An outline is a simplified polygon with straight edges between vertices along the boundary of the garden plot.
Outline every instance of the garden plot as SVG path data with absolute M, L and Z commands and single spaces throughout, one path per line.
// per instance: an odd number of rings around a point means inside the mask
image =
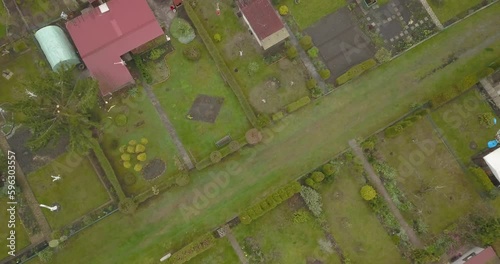
M 433 0 L 427 1 L 439 19 L 443 24 L 460 14 L 466 12 L 471 9 L 485 1 L 477 0 L 457 0 L 453 1 Z
M 455 158 L 449 151 L 437 134 L 429 121 L 424 119 L 417 122 L 403 131 L 400 135 L 393 138 L 387 138 L 376 144 L 376 149 L 381 158 L 391 167 L 397 170 L 396 177 L 397 188 L 403 193 L 404 197 L 399 195 L 397 204 L 409 223 L 418 223 L 421 235 L 432 234 L 437 234 L 461 217 L 481 206 L 482 201 L 477 191 L 471 181 L 466 175 Z M 412 204 L 409 206 L 406 199 Z M 395 191 L 389 190 L 389 194 Z
M 44 214 L 53 230 L 59 230 L 69 224 L 93 210 L 106 203 L 110 198 L 102 183 L 95 172 L 87 157 L 81 156 L 74 153 L 67 153 L 57 158 L 47 165 L 32 173 L 27 176 L 30 185 L 39 203 L 51 206 L 58 203 L 60 210 L 55 212 L 42 208 Z M 60 180 L 54 181 L 51 176 L 61 176 Z
M 201 263 L 206 264 L 234 264 L 239 262 L 238 256 L 237 256 L 228 240 L 225 238 L 217 239 L 215 244 L 213 247 L 197 256 L 188 262 L 186 264 L 197 264 Z
M 312 215 L 304 205 L 300 196 L 296 195 L 286 202 L 278 206 L 260 218 L 247 225 L 241 224 L 234 229 L 233 231 L 244 251 L 248 256 L 250 263 L 261 261 L 265 263 L 306 263 L 317 261 L 324 263 L 340 263 L 338 255 L 330 248 L 328 252 L 321 250 L 320 241 L 326 240 L 323 231 Z M 293 215 L 298 213 L 303 214 L 300 220 Z
M 338 168 L 338 172 L 333 183 L 326 183 L 320 189 L 323 199 L 324 212 L 331 227 L 332 234 L 342 249 L 345 255 L 349 257 L 353 263 L 408 263 L 402 257 L 395 243 L 384 229 L 368 203 L 361 198 L 360 193 L 361 187 L 365 184 L 366 180 L 361 174 L 352 168 L 352 163 L 346 163 Z
M 304 29 L 312 25 L 325 16 L 336 11 L 347 4 L 347 1 L 343 0 L 313 0 L 305 1 L 287 0 L 282 1 L 272 1 L 274 2 L 278 2 L 287 6 L 300 28 Z

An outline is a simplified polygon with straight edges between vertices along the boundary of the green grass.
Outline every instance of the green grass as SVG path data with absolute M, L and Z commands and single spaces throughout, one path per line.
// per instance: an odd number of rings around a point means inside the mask
M 294 18 L 301 29 L 305 29 L 310 26 L 311 26 L 325 16 L 336 11 L 347 4 L 345 0 L 306 0 L 308 1 L 301 0 L 299 5 L 294 3 L 295 0 L 284 0 L 283 2 L 289 9 L 291 14 Z
M 205 27 L 211 36 L 217 33 L 221 34 L 222 41 L 216 45 L 227 64 L 229 68 L 240 85 L 249 102 L 258 113 L 274 113 L 278 111 L 286 105 L 304 96 L 308 95 L 308 91 L 305 86 L 307 75 L 304 67 L 298 59 L 293 62 L 286 59 L 268 66 L 263 59 L 263 50 L 252 35 L 248 34 L 248 30 L 241 20 L 237 17 L 229 6 L 229 1 L 225 0 L 221 2 L 221 8 L 222 12 L 221 16 L 216 16 L 213 5 L 215 3 L 208 1 L 201 1 L 197 4 L 196 13 L 204 23 Z M 282 86 L 276 89 L 268 86 L 268 82 L 272 78 L 276 78 Z M 256 63 L 260 67 L 256 73 L 249 74 L 248 69 L 250 63 Z M 243 52 L 243 56 L 240 56 L 239 50 Z M 266 103 L 262 103 L 262 99 L 266 99 Z
M 340 167 L 333 183 L 324 183 L 320 189 L 323 199 L 324 211 L 329 223 L 331 227 L 331 231 L 333 235 L 345 254 L 347 254 L 353 263 L 406 263 L 407 261 L 403 259 L 397 247 L 386 232 L 373 212 L 366 202 L 362 200 L 359 191 L 366 181 L 364 177 L 358 173 L 348 163 Z
M 377 144 L 377 149 L 390 166 L 398 170 L 397 182 L 399 188 L 415 206 L 414 210 L 403 213 L 410 224 L 419 217 L 415 212 L 420 211 L 420 217 L 429 227 L 430 234 L 438 234 L 449 225 L 478 206 L 483 202 L 473 184 L 444 144 L 436 134 L 429 120 L 424 119 L 417 122 L 411 127 L 406 128 L 402 134 L 392 139 L 387 139 Z
M 396 59 L 369 72 L 338 89 L 332 94 L 284 118 L 280 125 L 272 127 L 274 131 L 267 130 L 265 143 L 246 150 L 200 172 L 193 172 L 191 184 L 183 188 L 174 188 L 160 195 L 146 206 L 140 207 L 134 216 L 129 217 L 116 213 L 70 239 L 66 247 L 55 255 L 52 263 L 70 263 L 76 259 L 83 263 L 155 263 L 167 252 L 186 244 L 198 235 L 203 234 L 230 219 L 266 194 L 316 167 L 348 147 L 348 139 L 368 136 L 406 113 L 415 102 L 426 102 L 442 89 L 460 81 L 466 75 L 483 69 L 500 55 L 500 50 L 484 51 L 486 47 L 500 44 L 498 40 L 486 46 L 480 45 L 499 29 L 495 19 L 500 11 L 500 3 L 495 5 L 447 29 L 423 44 L 414 48 Z M 467 54 L 445 68 L 437 70 L 434 74 L 420 81 L 416 70 L 437 64 L 445 59 L 450 52 L 457 52 L 461 50 L 468 50 Z M 213 177 L 231 172 L 226 183 L 219 183 L 225 187 L 215 188 Z M 217 190 L 204 199 L 200 198 L 208 185 Z M 480 23 L 482 31 L 475 30 Z M 101 258 L 105 255 L 113 257 Z
M 428 1 L 434 12 L 442 23 L 444 23 L 453 18 L 461 13 L 465 12 L 475 6 L 481 3 L 483 1 L 481 0 L 432 0 Z M 438 1 L 444 2 L 441 4 L 437 4 Z
M 87 158 L 73 153 L 68 153 L 62 155 L 47 165 L 32 173 L 27 176 L 30 185 L 39 203 L 49 205 L 56 203 L 60 204 L 61 208 L 60 212 L 52 212 L 42 208 L 44 214 L 52 229 L 56 230 L 60 229 L 107 202 L 110 198 Z M 50 176 L 60 174 L 61 180 L 53 182 Z
M 236 97 L 231 90 L 224 82 L 208 52 L 201 43 L 195 43 L 201 48 L 202 54 L 201 59 L 196 62 L 189 61 L 183 56 L 182 52 L 187 46 L 178 42 L 174 42 L 176 47 L 175 51 L 168 55 L 166 60 L 171 70 L 171 76 L 167 81 L 154 86 L 154 91 L 174 126 L 181 140 L 185 146 L 196 159 L 198 161 L 208 156 L 212 151 L 216 150 L 215 142 L 219 140 L 229 133 L 234 140 L 242 137 L 250 125 Z M 194 101 L 198 95 L 205 95 L 224 98 L 224 100 L 219 113 L 214 123 L 192 120 L 188 119 L 187 116 Z
M 315 221 L 313 215 L 309 213 L 309 221 L 302 223 L 293 223 L 293 216 L 294 210 L 286 202 L 281 204 L 258 219 L 247 225 L 241 224 L 234 229 L 234 233 L 238 240 L 240 246 L 245 247 L 245 239 L 252 239 L 260 248 L 266 260 L 265 263 L 305 263 L 308 257 L 321 260 L 324 263 L 340 263 L 338 255 L 334 253 L 330 254 L 321 251 L 318 242 L 319 239 L 325 239 L 325 236 L 319 224 Z M 246 254 L 252 255 L 252 250 L 245 248 Z
M 125 192 L 129 195 L 134 195 L 149 189 L 157 182 L 173 176 L 178 170 L 174 159 L 178 155 L 177 150 L 169 134 L 163 125 L 154 107 L 147 96 L 142 87 L 138 87 L 139 94 L 135 98 L 131 97 L 124 98 L 116 97 L 108 105 L 117 105 L 108 112 L 102 112 L 104 123 L 104 133 L 103 142 L 101 145 L 113 168 Z M 138 143 L 144 136 L 149 142 L 146 146 L 147 161 L 142 164 L 146 165 L 148 161 L 158 158 L 162 160 L 166 163 L 166 172 L 160 177 L 153 181 L 148 181 L 144 179 L 141 172 L 135 172 L 133 169 L 135 162 L 132 162 L 132 168 L 127 169 L 123 167 L 120 157 L 119 147 L 126 144 L 131 140 L 136 140 Z M 115 125 L 109 117 L 114 118 L 119 114 L 125 114 L 127 117 L 127 124 L 122 127 Z M 133 174 L 136 178 L 135 184 L 131 185 L 126 185 L 123 178 L 128 174 Z
M 488 103 L 483 99 L 481 94 L 476 89 L 472 89 L 454 100 L 440 108 L 436 111 L 432 113 L 432 117 L 438 127 L 442 130 L 445 137 L 463 163 L 467 165 L 472 163 L 470 158 L 487 148 L 487 142 L 494 139 L 496 132 L 500 129 L 500 125 L 496 125 L 490 128 L 486 128 L 480 124 L 478 116 L 483 113 L 489 112 L 494 113 Z M 478 145 L 476 149 L 470 149 L 470 142 L 474 142 Z M 496 120 L 500 120 L 498 116 Z
M 0 236 L 2 239 L 2 244 L 1 242 L 2 249 L 0 253 L 0 259 L 8 257 L 8 253 L 9 249 L 7 247 L 7 242 L 6 238 L 10 235 L 9 233 L 11 229 L 6 225 L 8 224 L 10 213 L 5 209 L 9 207 L 6 205 L 8 201 L 7 197 L 0 198 L 0 204 L 4 205 L 5 210 L 0 210 L 0 221 L 4 225 L 0 230 Z M 19 214 L 16 214 L 16 224 L 15 229 L 16 252 L 18 252 L 30 244 L 29 238 L 28 234 L 21 223 Z M 19 210 L 18 206 L 15 210 Z
M 0 38 L 2 38 L 6 35 L 7 31 L 6 33 L 7 28 L 4 24 L 0 23 Z
M 216 245 L 186 263 L 189 264 L 200 264 L 198 263 L 207 264 L 231 264 L 238 263 L 239 259 L 228 240 L 226 238 L 216 239 Z
M 388 3 L 390 1 L 388 0 L 377 0 L 377 4 L 380 6 L 382 6 Z

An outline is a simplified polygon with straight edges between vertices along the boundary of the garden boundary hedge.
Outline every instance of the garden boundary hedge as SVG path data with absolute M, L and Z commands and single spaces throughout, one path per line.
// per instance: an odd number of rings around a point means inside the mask
M 240 86 L 235 79 L 221 55 L 212 40 L 212 38 L 206 30 L 196 14 L 193 8 L 189 4 L 185 4 L 184 7 L 188 16 L 191 20 L 193 24 L 198 32 L 202 40 L 206 46 L 217 67 L 228 84 L 233 91 L 237 98 L 248 119 L 253 126 L 257 128 L 257 118 L 252 108 L 248 102 Z
M 117 195 L 120 201 L 126 198 L 126 196 L 120 184 L 112 167 L 102 149 L 99 144 L 96 140 L 93 140 L 92 145 L 92 150 L 97 158 L 101 167 L 105 173 L 106 176 L 114 188 Z
M 368 70 L 375 67 L 378 63 L 372 58 L 350 68 L 347 72 L 346 72 L 337 78 L 336 81 L 337 85 L 341 85 L 354 78 L 361 75 L 362 74 Z
M 181 264 L 186 262 L 215 245 L 215 238 L 210 231 L 210 233 L 206 233 L 174 253 L 172 255 L 168 260 L 167 263 L 177 264 Z

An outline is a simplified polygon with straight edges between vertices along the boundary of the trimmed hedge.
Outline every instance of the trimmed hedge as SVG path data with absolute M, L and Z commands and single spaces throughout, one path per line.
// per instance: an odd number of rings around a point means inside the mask
M 182 248 L 176 252 L 168 259 L 167 263 L 171 263 L 180 264 L 186 262 L 215 245 L 215 239 L 211 232 L 203 235 L 189 244 Z
M 288 113 L 291 113 L 297 110 L 310 103 L 311 99 L 307 96 L 305 96 L 294 102 L 286 106 L 286 109 Z
M 345 73 L 337 78 L 336 81 L 338 85 L 341 85 L 354 78 L 360 75 L 364 72 L 376 66 L 377 62 L 373 59 L 369 59 L 351 68 Z
M 484 188 L 488 192 L 494 189 L 495 187 L 485 172 L 481 168 L 477 167 L 472 167 L 468 169 L 478 180 Z
M 152 77 L 146 68 L 146 67 L 143 63 L 141 57 L 137 55 L 133 55 L 133 59 L 138 70 L 140 71 L 141 75 L 146 83 L 151 84 L 153 80 Z
M 278 112 L 273 114 L 272 116 L 272 120 L 274 121 L 278 121 L 280 120 L 284 117 L 284 113 L 281 111 Z
M 251 223 L 252 220 L 255 220 L 278 205 L 285 201 L 297 193 L 301 191 L 301 186 L 297 181 L 293 181 L 273 193 L 269 195 L 264 199 L 255 205 L 249 208 L 243 213 L 239 216 L 242 223 L 247 224 Z
M 112 167 L 99 144 L 94 138 L 92 144 L 92 149 L 98 160 L 108 179 L 113 186 L 118 197 L 120 201 L 125 200 L 126 196 L 120 184 Z
M 255 127 L 257 126 L 257 118 L 246 98 L 240 86 L 235 79 L 225 62 L 214 43 L 213 44 L 212 38 L 206 30 L 190 4 L 183 5 L 185 10 L 197 31 L 218 68 L 225 80 L 233 91 L 237 98 L 251 124 Z

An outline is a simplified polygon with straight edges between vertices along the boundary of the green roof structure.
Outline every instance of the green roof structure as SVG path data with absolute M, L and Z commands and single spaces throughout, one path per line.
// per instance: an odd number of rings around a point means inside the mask
M 43 28 L 39 30 L 35 33 L 35 37 L 39 44 L 49 63 L 54 71 L 61 69 L 64 65 L 68 66 L 72 66 L 76 65 L 80 63 L 80 61 L 71 43 L 70 43 L 63 30 L 57 26 L 50 25 Z

